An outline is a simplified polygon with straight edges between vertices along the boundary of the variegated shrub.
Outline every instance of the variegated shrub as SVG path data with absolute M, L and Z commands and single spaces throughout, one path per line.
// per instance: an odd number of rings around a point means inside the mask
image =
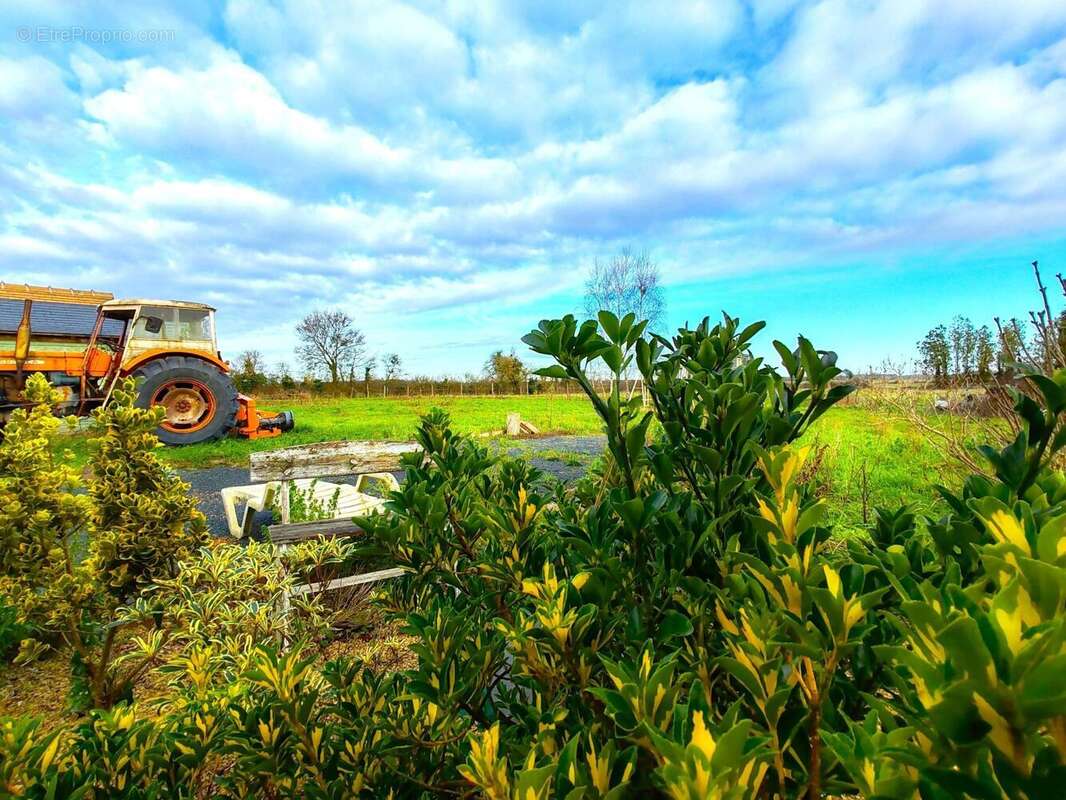
M 172 667 L 188 686 L 150 722 L 114 710 L 57 739 L 22 721 L 2 729 L 0 777 L 26 795 L 45 797 L 54 786 L 98 797 L 193 796 L 206 789 L 226 797 L 484 797 L 505 800 L 632 798 L 1054 798 L 1066 783 L 1066 481 L 1050 464 L 1065 442 L 1066 374 L 1029 376 L 1015 398 L 1025 424 L 1018 440 L 1002 451 L 986 450 L 989 472 L 969 478 L 957 493 L 940 488 L 942 515 L 922 520 L 906 508 L 879 510 L 867 537 L 840 542 L 827 526 L 826 503 L 805 482 L 810 451 L 796 440 L 849 391 L 834 357 L 801 338 L 795 351 L 776 341 L 781 373 L 748 351 L 761 323 L 743 328 L 730 316 L 664 337 L 646 335 L 643 324 L 602 313 L 598 321 L 544 320 L 525 341 L 555 363 L 540 374 L 577 381 L 603 421 L 608 451 L 595 471 L 572 487 L 553 484 L 523 461 L 497 458 L 477 440 L 456 435 L 442 411 L 425 416 L 416 434 L 422 450 L 406 460 L 406 479 L 383 513 L 361 521 L 369 536 L 341 559 L 384 559 L 406 570 L 381 596 L 387 613 L 405 622 L 418 664 L 399 673 L 381 674 L 356 658 L 317 666 L 308 651 L 282 650 L 244 631 L 258 625 L 190 591 L 183 600 L 188 629 L 204 639 Z M 604 366 L 616 377 L 609 394 L 596 393 L 589 373 Z M 647 395 L 625 391 L 634 365 Z M 180 576 L 160 586 L 159 598 L 182 584 Z

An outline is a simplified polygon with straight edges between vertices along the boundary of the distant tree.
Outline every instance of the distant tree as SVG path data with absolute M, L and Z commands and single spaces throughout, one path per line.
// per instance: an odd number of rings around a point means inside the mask
M 245 350 L 238 356 L 238 371 L 244 375 L 264 374 L 266 370 L 265 361 L 260 351 L 256 350 Z
M 1001 323 L 998 317 L 996 321 L 1000 331 L 997 359 L 997 373 L 1009 373 L 1011 364 L 1030 361 L 1029 354 L 1029 346 L 1025 328 L 1020 325 L 1017 319 L 1012 318 L 1007 324 Z
M 972 321 L 966 317 L 958 315 L 952 320 L 948 333 L 952 358 L 952 372 L 955 377 L 960 378 L 972 376 L 975 370 L 977 342 L 976 332 Z
M 256 350 L 245 350 L 238 356 L 237 367 L 233 377 L 235 385 L 240 392 L 253 392 L 267 383 L 265 361 L 260 351 Z
M 945 325 L 939 325 L 929 331 L 917 345 L 919 354 L 918 365 L 922 372 L 932 376 L 935 382 L 939 384 L 946 382 L 949 375 L 951 354 L 947 331 Z
M 337 310 L 327 311 L 316 311 L 309 314 L 299 323 L 296 330 L 300 343 L 296 351 L 298 357 L 307 370 L 312 373 L 325 372 L 333 383 L 338 383 L 346 373 L 351 380 L 355 367 L 362 362 L 365 348 L 365 337 L 354 325 L 353 320 L 344 312 Z
M 275 380 L 278 385 L 287 390 L 291 390 L 295 388 L 296 382 L 293 377 L 288 362 L 282 361 L 275 366 Z
M 659 268 L 646 251 L 635 252 L 627 247 L 605 262 L 595 261 L 586 281 L 585 296 L 585 311 L 593 319 L 599 311 L 605 309 L 610 311 L 620 318 L 632 312 L 638 320 L 647 319 L 651 330 L 661 327 L 665 314 L 665 296 L 661 286 Z
M 976 332 L 976 371 L 978 379 L 983 382 L 991 380 L 993 373 L 993 366 L 996 360 L 996 349 L 990 328 L 986 325 L 982 325 Z
M 384 356 L 384 377 L 386 392 L 390 382 L 401 377 L 403 373 L 402 360 L 399 354 L 395 353 L 389 353 Z
M 363 362 L 363 378 L 366 398 L 370 396 L 370 382 L 377 365 L 377 360 L 376 356 L 371 355 Z
M 515 393 L 519 393 L 528 373 L 527 368 L 512 349 L 509 355 L 497 350 L 490 356 L 485 365 L 485 373 L 488 378 L 509 388 Z

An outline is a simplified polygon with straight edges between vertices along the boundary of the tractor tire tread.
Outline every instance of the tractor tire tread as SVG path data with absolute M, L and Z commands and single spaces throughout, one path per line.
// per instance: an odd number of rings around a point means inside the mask
M 187 435 L 159 427 L 156 432 L 162 443 L 169 445 L 190 444 L 216 440 L 226 435 L 236 426 L 239 407 L 238 393 L 229 375 L 215 364 L 205 359 L 187 356 L 174 355 L 159 357 L 137 367 L 131 374 L 139 380 L 137 406 L 146 407 L 151 396 L 169 375 L 176 377 L 198 377 L 209 387 L 215 399 L 216 407 L 215 417 L 207 427 Z

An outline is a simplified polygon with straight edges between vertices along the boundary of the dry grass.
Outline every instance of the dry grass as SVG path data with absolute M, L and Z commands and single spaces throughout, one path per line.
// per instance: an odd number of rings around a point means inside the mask
M 416 638 L 401 632 L 402 623 L 394 621 L 375 629 L 372 633 L 366 632 L 331 642 L 324 648 L 319 660 L 322 664 L 338 658 L 355 658 L 361 660 L 378 672 L 390 672 L 411 669 L 417 664 L 417 655 L 410 649 Z
M 46 730 L 75 723 L 78 716 L 67 709 L 67 698 L 70 687 L 70 674 L 69 653 L 63 651 L 29 665 L 17 666 L 5 664 L 0 677 L 0 716 L 34 716 L 42 718 L 42 725 Z
M 0 716 L 39 716 L 44 730 L 76 725 L 81 716 L 69 709 L 68 698 L 71 686 L 70 652 L 64 649 L 55 651 L 47 657 L 31 664 L 19 665 L 5 664 L 0 674 Z M 413 668 L 417 660 L 410 647 L 416 639 L 401 632 L 402 625 L 399 621 L 381 622 L 370 628 L 324 643 L 315 660 L 319 666 L 337 658 L 354 658 L 364 661 L 379 673 Z M 154 706 L 150 701 L 164 697 L 168 691 L 168 678 L 158 670 L 148 670 L 137 682 L 134 689 L 138 710 L 143 714 L 151 714 Z

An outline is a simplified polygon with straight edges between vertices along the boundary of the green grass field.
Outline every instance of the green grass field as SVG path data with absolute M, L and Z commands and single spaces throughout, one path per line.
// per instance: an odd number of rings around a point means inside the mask
M 254 441 L 234 438 L 206 444 L 160 450 L 164 459 L 178 468 L 199 468 L 218 465 L 246 466 L 250 452 L 315 442 L 347 439 L 410 440 L 420 416 L 436 405 L 450 413 L 456 431 L 473 434 L 501 432 L 508 412 L 517 412 L 545 433 L 584 435 L 601 433 L 600 423 L 584 397 L 546 396 L 473 397 L 363 398 L 276 402 L 270 407 L 292 409 L 296 417 L 296 430 L 279 437 Z M 962 477 L 908 423 L 883 410 L 839 405 L 818 421 L 803 441 L 815 445 L 813 479 L 830 502 L 832 521 L 840 534 L 848 535 L 871 521 L 876 506 L 894 507 L 906 502 L 922 513 L 936 512 L 935 483 L 957 484 Z M 64 438 L 80 463 L 88 457 L 86 436 L 79 434 Z M 537 457 L 577 464 L 587 463 L 589 458 L 561 452 L 542 452 Z
M 864 528 L 866 523 L 873 521 L 875 507 L 895 508 L 906 502 L 919 513 L 936 515 L 943 508 L 933 487 L 938 483 L 950 486 L 957 485 L 963 477 L 957 467 L 945 463 L 933 447 L 921 437 L 911 424 L 882 412 L 851 406 L 833 408 L 805 434 L 803 441 L 814 446 L 811 457 L 816 460 L 814 480 L 829 502 L 830 518 L 838 535 L 847 535 Z
M 440 407 L 451 415 L 454 429 L 462 433 L 502 432 L 509 412 L 517 412 L 544 433 L 573 434 L 594 434 L 600 432 L 600 422 L 585 397 L 541 395 L 537 396 L 508 396 L 320 399 L 310 401 L 261 401 L 269 409 L 292 409 L 297 424 L 294 430 L 278 437 L 255 440 L 231 438 L 209 443 L 161 450 L 162 456 L 176 467 L 193 468 L 224 464 L 246 467 L 250 452 L 323 441 L 348 440 L 411 440 L 420 417 L 434 407 Z M 84 442 L 75 442 L 75 449 L 84 455 Z

